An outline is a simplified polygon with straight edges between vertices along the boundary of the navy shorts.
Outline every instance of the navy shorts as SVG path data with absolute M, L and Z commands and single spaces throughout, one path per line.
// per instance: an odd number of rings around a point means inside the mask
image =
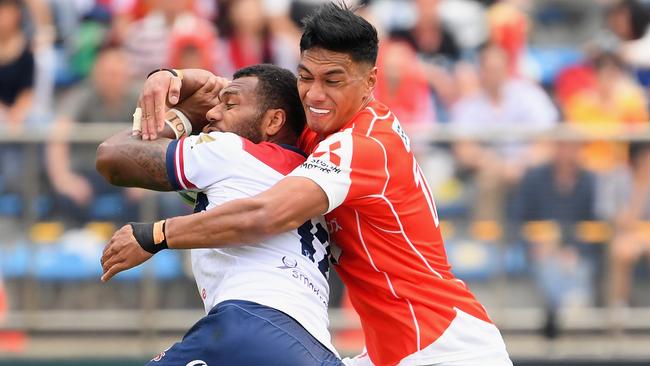
M 235 300 L 221 302 L 211 310 L 208 315 L 200 320 L 187 332 L 182 341 L 176 344 L 150 361 L 147 366 L 313 366 L 342 366 L 343 364 L 333 353 L 319 342 L 291 317 L 275 309 L 252 302 Z

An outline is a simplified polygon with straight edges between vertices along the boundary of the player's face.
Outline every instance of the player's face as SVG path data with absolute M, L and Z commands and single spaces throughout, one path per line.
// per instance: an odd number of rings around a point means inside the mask
M 371 100 L 376 78 L 376 68 L 366 63 L 352 61 L 351 55 L 317 48 L 313 48 L 303 52 L 298 70 L 298 88 L 309 127 L 319 134 L 325 136 L 337 131 Z
M 231 132 L 248 139 L 257 144 L 262 141 L 261 123 L 263 114 L 258 107 L 258 101 L 256 89 L 258 81 L 257 77 L 243 77 L 234 80 L 220 92 L 219 98 L 220 102 L 216 106 L 209 110 L 206 116 L 209 122 L 202 131 L 210 133 L 214 131 L 227 132 Z

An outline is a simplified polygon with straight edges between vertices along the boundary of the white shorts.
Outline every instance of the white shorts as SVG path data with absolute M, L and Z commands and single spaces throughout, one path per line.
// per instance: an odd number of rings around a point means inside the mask
M 509 357 L 502 337 L 496 326 L 476 318 L 456 308 L 457 315 L 445 332 L 433 343 L 425 348 L 402 359 L 397 366 L 472 366 L 476 365 L 489 366 L 513 366 L 512 362 Z M 343 359 L 343 363 L 347 366 L 375 366 L 365 351 L 361 356 Z

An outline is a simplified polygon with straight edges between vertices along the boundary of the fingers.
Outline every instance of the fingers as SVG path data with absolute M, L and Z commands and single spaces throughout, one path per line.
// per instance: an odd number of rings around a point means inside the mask
M 142 100 L 142 125 L 141 123 L 142 131 L 142 139 L 145 140 L 153 139 L 151 135 L 155 136 L 154 119 L 155 104 L 154 100 L 155 96 L 153 91 L 148 90 L 143 93 Z
M 181 79 L 178 77 L 173 77 L 170 84 L 168 94 L 168 98 L 169 102 L 172 106 L 177 104 L 179 100 L 182 83 Z
M 166 95 L 157 90 L 154 95 L 154 118 L 153 125 L 153 129 L 150 135 L 150 139 L 156 139 L 158 132 L 162 131 L 165 125 L 166 99 Z
M 117 274 L 123 271 L 128 268 L 124 262 L 120 262 L 112 266 L 102 275 L 101 280 L 103 282 L 107 282 Z
M 108 272 L 108 270 L 117 264 L 124 263 L 126 258 L 122 258 L 118 256 L 111 256 L 102 263 L 102 272 L 104 273 Z
M 206 93 L 212 93 L 217 87 L 217 82 L 216 77 L 210 77 L 206 82 L 200 89 L 201 92 Z
M 214 90 L 217 94 L 224 88 L 228 86 L 230 82 L 228 79 L 222 77 L 218 77 L 218 75 L 215 79 L 216 85 Z
M 149 77 L 145 84 L 140 102 L 142 110 L 142 140 L 152 140 L 157 138 L 157 133 L 162 130 L 165 124 L 164 119 L 166 108 L 166 104 L 167 96 L 171 89 L 176 89 L 176 87 L 172 87 L 172 82 L 175 77 L 169 73 L 165 72 L 157 72 Z

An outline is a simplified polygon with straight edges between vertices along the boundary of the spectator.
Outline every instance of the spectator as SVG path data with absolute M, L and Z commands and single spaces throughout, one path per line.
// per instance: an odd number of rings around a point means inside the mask
M 557 122 L 558 114 L 551 100 L 539 86 L 527 80 L 510 76 L 506 53 L 496 45 L 487 45 L 480 51 L 479 69 L 480 89 L 473 94 L 462 98 L 452 108 L 452 124 L 462 130 L 483 131 L 487 130 L 506 131 L 540 131 L 553 127 Z M 476 219 L 491 220 L 500 219 L 505 210 L 507 187 L 517 183 L 528 165 L 537 157 L 536 145 L 529 146 L 519 143 L 501 144 L 498 149 L 478 145 L 472 142 L 459 142 L 453 148 L 461 171 L 470 172 L 469 176 L 474 178 L 476 196 L 472 216 Z
M 129 63 L 132 67 L 135 75 L 144 76 L 153 69 L 169 66 L 170 56 L 170 40 L 175 32 L 185 32 L 188 24 L 201 23 L 193 29 L 207 29 L 208 25 L 206 21 L 195 16 L 192 12 L 194 0 L 151 0 L 151 9 L 145 17 L 131 24 L 126 32 L 124 43 L 129 59 Z
M 554 338 L 558 332 L 556 321 L 557 310 L 564 305 L 584 305 L 591 302 L 593 293 L 592 273 L 596 264 L 594 254 L 589 250 L 594 247 L 581 243 L 576 236 L 576 223 L 593 220 L 595 216 L 594 204 L 595 200 L 595 176 L 580 166 L 580 144 L 572 142 L 557 142 L 555 146 L 552 161 L 526 172 L 519 186 L 513 206 L 513 219 L 515 223 L 524 224 L 530 221 L 550 221 L 560 226 L 558 234 L 527 238 L 530 243 L 530 257 L 533 261 L 535 280 L 545 296 L 547 315 L 544 332 L 547 337 Z
M 569 122 L 588 123 L 615 123 L 619 124 L 645 122 L 649 119 L 645 95 L 643 90 L 631 77 L 627 68 L 622 59 L 614 53 L 604 52 L 595 57 L 593 61 L 593 67 L 596 73 L 596 83 L 595 88 L 579 91 L 576 95 L 569 99 L 565 107 L 565 113 Z
M 228 75 L 243 67 L 261 63 L 275 63 L 275 56 L 274 41 L 270 32 L 268 19 L 264 13 L 262 4 L 260 0 L 240 0 L 228 2 L 224 9 L 225 18 L 221 24 L 220 33 L 223 39 L 226 54 L 222 74 Z
M 218 47 L 217 36 L 215 30 L 210 23 L 195 17 L 188 17 L 183 23 L 175 28 L 170 37 L 170 51 L 168 64 L 175 68 L 199 68 L 209 70 L 213 72 L 217 70 L 217 53 Z
M 621 321 L 622 310 L 628 306 L 632 281 L 631 273 L 635 264 L 641 257 L 650 252 L 650 239 L 647 234 L 647 225 L 640 225 L 645 221 L 650 220 L 650 144 L 643 142 L 630 144 L 629 151 L 629 168 L 612 175 L 609 187 L 604 192 L 602 211 L 605 217 L 613 220 L 616 228 L 614 239 L 611 244 L 610 263 L 611 275 L 609 297 L 609 305 L 614 309 L 615 321 Z
M 453 35 L 446 29 L 441 20 L 439 14 L 439 0 L 418 0 L 415 2 L 417 19 L 414 25 L 408 29 L 397 29 L 391 33 L 392 38 L 401 39 L 405 40 L 413 46 L 421 59 L 427 63 L 439 66 L 450 71 L 454 65 L 460 59 L 461 51 Z
M 452 123 L 462 127 L 526 129 L 535 130 L 543 130 L 554 126 L 558 119 L 558 112 L 550 99 L 541 87 L 527 80 L 511 76 L 509 72 L 508 59 L 503 49 L 495 45 L 487 45 L 480 51 L 479 60 L 479 72 L 480 90 L 473 95 L 464 97 L 455 104 L 452 110 Z
M 490 7 L 487 14 L 490 31 L 490 42 L 495 44 L 504 50 L 507 56 L 508 65 L 508 69 L 511 75 L 521 75 L 522 62 L 525 52 L 528 32 L 530 24 L 527 14 L 523 11 L 521 1 L 511 0 L 501 0 Z
M 378 78 L 374 96 L 392 106 L 392 110 L 398 117 L 403 126 L 407 129 L 419 126 L 430 126 L 435 120 L 435 116 L 431 93 L 423 69 L 419 67 L 415 52 L 409 44 L 403 41 L 387 41 L 382 44 L 378 58 Z
M 20 0 L 0 0 L 0 121 L 7 123 L 8 127 L 15 129 L 26 120 L 32 104 L 35 67 L 33 55 L 26 38 L 21 29 L 22 9 Z
M 650 86 L 650 3 L 647 2 L 643 3 L 637 0 L 620 0 L 611 7 L 607 13 L 607 22 L 609 27 L 618 38 L 621 43 L 618 49 L 618 53 L 626 63 L 636 69 L 638 78 L 641 83 L 646 86 Z
M 415 49 L 425 71 L 430 86 L 433 91 L 439 120 L 447 121 L 446 108 L 456 100 L 459 92 L 453 76 L 456 63 L 460 60 L 461 51 L 454 37 L 443 24 L 439 14 L 439 0 L 416 0 L 415 4 L 417 19 L 414 25 L 407 29 L 397 29 L 391 32 L 390 37 L 396 39 L 401 39 L 409 43 Z
M 624 127 L 629 124 L 646 123 L 649 118 L 645 93 L 639 85 L 633 80 L 621 58 L 614 53 L 604 52 L 594 58 L 593 65 L 596 75 L 596 82 L 594 87 L 581 90 L 568 99 L 564 107 L 565 116 L 569 122 L 580 124 L 592 128 L 599 128 L 599 125 L 608 124 L 615 129 Z M 596 142 L 588 145 L 585 152 L 586 166 L 590 169 L 601 172 L 609 171 L 625 158 L 625 146 L 608 142 Z
M 55 132 L 52 140 L 47 144 L 46 164 L 51 183 L 57 195 L 55 210 L 74 224 L 79 224 L 91 219 L 106 219 L 93 211 L 93 202 L 100 195 L 108 195 L 119 196 L 121 191 L 107 184 L 95 170 L 95 145 L 71 144 L 66 140 L 73 134 L 75 125 L 100 122 L 129 122 L 138 98 L 137 89 L 131 87 L 127 58 L 122 49 L 112 46 L 108 46 L 99 52 L 92 74 L 92 83 L 80 85 L 68 95 L 55 123 Z M 122 198 L 121 207 L 131 207 L 124 216 L 112 217 L 116 219 L 135 218 L 129 215 L 137 214 L 137 208 L 129 203 L 129 199 L 134 197 L 134 191 L 129 191 L 129 198 Z
M 623 41 L 633 41 L 638 40 L 647 35 L 650 22 L 650 15 L 647 6 L 636 0 L 619 0 L 607 10 L 607 23 L 610 29 Z

